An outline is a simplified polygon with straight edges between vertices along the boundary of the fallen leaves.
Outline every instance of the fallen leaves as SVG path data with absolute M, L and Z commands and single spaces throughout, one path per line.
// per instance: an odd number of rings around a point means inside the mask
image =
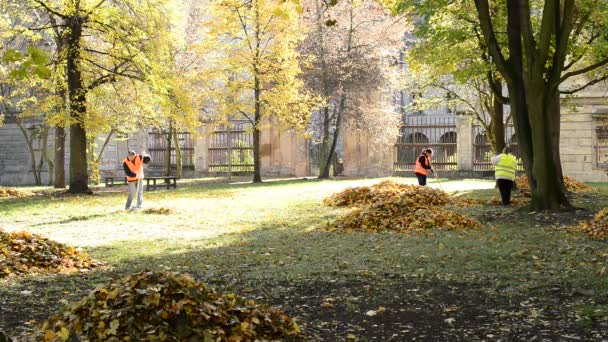
M 30 192 L 20 190 L 16 188 L 4 187 L 0 187 L 0 198 L 19 198 L 28 197 L 34 195 Z
M 568 231 L 576 233 L 580 233 L 584 234 L 588 236 L 592 239 L 597 240 L 608 241 L 608 208 L 605 208 L 596 214 L 593 219 L 585 221 L 575 226 L 568 228 Z
M 564 176 L 563 179 L 564 185 L 566 190 L 570 192 L 588 192 L 593 190 L 591 187 L 568 176 Z M 521 190 L 529 190 L 528 179 L 525 175 L 516 178 L 515 183 L 517 188 Z
M 86 340 L 123 341 L 227 341 L 279 340 L 300 335 L 300 329 L 294 321 L 281 311 L 232 294 L 220 294 L 193 279 L 187 275 L 165 272 L 142 272 L 116 281 L 105 287 L 99 287 L 61 315 L 51 317 L 31 336 L 46 341 Z
M 346 232 L 358 231 L 375 232 L 390 230 L 404 233 L 421 232 L 435 228 L 439 229 L 458 230 L 472 229 L 480 226 L 478 222 L 459 213 L 446 210 L 440 207 L 450 202 L 451 198 L 446 192 L 432 188 L 408 185 L 402 185 L 388 180 L 371 187 L 355 188 L 348 189 L 340 193 L 335 194 L 323 202 L 327 205 L 341 206 L 350 205 L 358 205 L 352 211 L 328 226 L 328 230 Z
M 103 265 L 103 263 L 89 258 L 87 254 L 66 245 L 52 241 L 47 238 L 27 232 L 6 232 L 0 228 L 0 278 L 11 276 L 52 272 L 65 273 L 88 270 Z
M 155 207 L 153 208 L 148 208 L 144 210 L 143 211 L 144 214 L 151 214 L 168 215 L 175 214 L 176 212 L 174 209 L 166 207 Z

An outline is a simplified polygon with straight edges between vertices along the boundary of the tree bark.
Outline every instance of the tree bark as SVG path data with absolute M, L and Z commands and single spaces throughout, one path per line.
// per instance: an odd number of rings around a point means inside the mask
M 35 185 L 40 185 L 42 184 L 41 180 L 37 171 L 37 167 L 35 155 L 35 152 L 33 148 L 33 137 L 29 136 L 26 129 L 20 121 L 21 120 L 17 120 L 16 123 L 20 130 L 23 136 L 26 143 L 27 148 L 30 154 L 30 161 L 33 175 L 35 181 Z
M 174 126 L 173 131 L 173 138 L 175 147 L 176 155 L 176 176 L 180 178 L 183 176 L 182 158 L 181 149 L 179 142 L 177 129 Z
M 319 179 L 329 179 L 329 170 L 331 166 L 328 158 L 329 152 L 330 126 L 329 106 L 325 106 L 323 109 L 323 134 L 321 148 L 320 158 Z
M 254 168 L 253 183 L 261 183 L 262 181 L 261 175 L 260 140 L 261 111 L 260 98 L 261 92 L 260 87 L 260 83 L 259 79 L 256 74 L 254 77 L 254 97 L 255 105 L 253 138 L 254 158 Z
M 82 30 L 84 23 L 84 19 L 77 16 L 69 17 L 68 24 L 70 28 L 66 46 L 67 50 L 67 70 L 68 92 L 70 107 L 70 116 L 74 121 L 70 126 L 70 174 L 69 193 L 89 193 L 88 180 L 87 153 L 87 139 L 83 121 L 86 113 L 86 100 L 87 90 L 83 83 L 80 67 L 80 57 Z
M 322 177 L 318 177 L 326 179 L 329 178 L 330 167 L 334 158 L 337 144 L 341 128 L 342 118 L 346 99 L 343 94 L 340 101 L 336 119 L 336 126 L 331 146 L 328 154 L 326 163 L 327 167 L 323 171 Z
M 171 174 L 171 166 L 172 144 L 172 138 L 173 124 L 171 120 L 169 122 L 169 127 L 165 137 L 166 141 L 165 157 L 164 164 L 164 172 L 165 176 L 170 176 Z
M 65 128 L 61 126 L 57 126 L 55 129 L 55 145 L 54 166 L 55 164 L 54 173 L 55 173 L 54 180 L 54 188 L 66 188 L 65 175 L 65 145 L 66 133 Z
M 497 154 L 501 153 L 506 144 L 505 139 L 504 113 L 503 104 L 497 96 L 493 96 L 492 115 L 492 124 L 491 124 L 494 143 L 493 152 Z

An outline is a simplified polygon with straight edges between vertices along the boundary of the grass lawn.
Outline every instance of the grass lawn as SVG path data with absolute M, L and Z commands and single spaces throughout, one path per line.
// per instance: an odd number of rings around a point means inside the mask
M 380 179 L 328 181 L 306 180 L 279 180 L 257 185 L 240 182 L 228 184 L 201 181 L 182 184 L 176 190 L 145 193 L 144 207 L 171 207 L 177 212 L 169 216 L 124 211 L 125 188 L 104 189 L 91 196 L 44 195 L 23 199 L 0 199 L 0 226 L 7 230 L 26 230 L 84 249 L 96 259 L 108 262 L 109 268 L 86 273 L 0 280 L 0 328 L 12 332 L 30 329 L 34 324 L 112 278 L 144 270 L 170 270 L 188 273 L 221 291 L 232 292 L 281 307 L 295 318 L 305 332 L 305 339 L 313 341 L 502 340 L 608 340 L 608 244 L 564 233 L 563 227 L 592 215 L 599 209 L 608 206 L 608 184 L 593 184 L 595 193 L 575 195 L 572 202 L 582 210 L 563 214 L 529 213 L 517 209 L 494 206 L 476 206 L 456 209 L 479 220 L 484 226 L 480 230 L 453 232 L 435 231 L 428 235 L 372 234 L 346 234 L 330 233 L 320 229 L 348 210 L 322 206 L 321 199 L 348 186 L 371 185 Z M 431 179 L 430 185 L 469 198 L 498 198 L 493 181 L 478 180 L 441 181 Z M 415 183 L 413 178 L 398 178 L 400 182 Z

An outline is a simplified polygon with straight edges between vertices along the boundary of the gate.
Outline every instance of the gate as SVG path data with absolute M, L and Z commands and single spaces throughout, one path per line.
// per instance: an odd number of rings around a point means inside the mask
M 490 160 L 493 155 L 485 130 L 481 125 L 473 125 L 473 171 L 493 171 L 495 167 L 491 164 Z M 520 158 L 519 158 L 518 143 L 514 128 L 512 124 L 505 126 L 505 143 L 511 146 L 513 155 L 518 159 L 518 171 L 523 171 L 523 164 Z
M 423 149 L 428 148 L 433 149 L 432 163 L 434 168 L 439 171 L 456 170 L 458 166 L 457 145 L 457 135 L 456 130 L 455 117 L 411 116 L 406 116 L 401 127 L 397 143 L 395 145 L 396 161 L 393 166 L 395 172 L 414 171 L 415 161 Z
M 165 157 L 167 153 L 167 141 L 168 133 L 157 130 L 153 130 L 148 133 L 148 151 L 151 156 L 150 168 L 164 168 L 165 162 Z M 177 135 L 182 157 L 182 167 L 193 169 L 194 167 L 194 150 L 190 132 L 181 132 Z M 171 167 L 176 168 L 177 163 L 176 150 L 174 144 L 174 140 L 172 140 L 171 153 Z
M 254 171 L 253 144 L 253 128 L 251 124 L 248 120 L 233 120 L 230 125 L 222 125 L 218 126 L 211 136 L 209 149 L 209 162 L 208 166 L 210 172 L 248 173 Z

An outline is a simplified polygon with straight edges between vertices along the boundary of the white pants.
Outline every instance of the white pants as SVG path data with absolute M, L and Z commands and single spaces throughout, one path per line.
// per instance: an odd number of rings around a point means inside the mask
M 134 197 L 137 196 L 137 203 L 136 208 L 141 208 L 141 206 L 143 202 L 143 180 L 139 180 L 131 182 L 128 182 L 128 198 L 125 207 L 127 210 L 131 208 L 131 205 Z

